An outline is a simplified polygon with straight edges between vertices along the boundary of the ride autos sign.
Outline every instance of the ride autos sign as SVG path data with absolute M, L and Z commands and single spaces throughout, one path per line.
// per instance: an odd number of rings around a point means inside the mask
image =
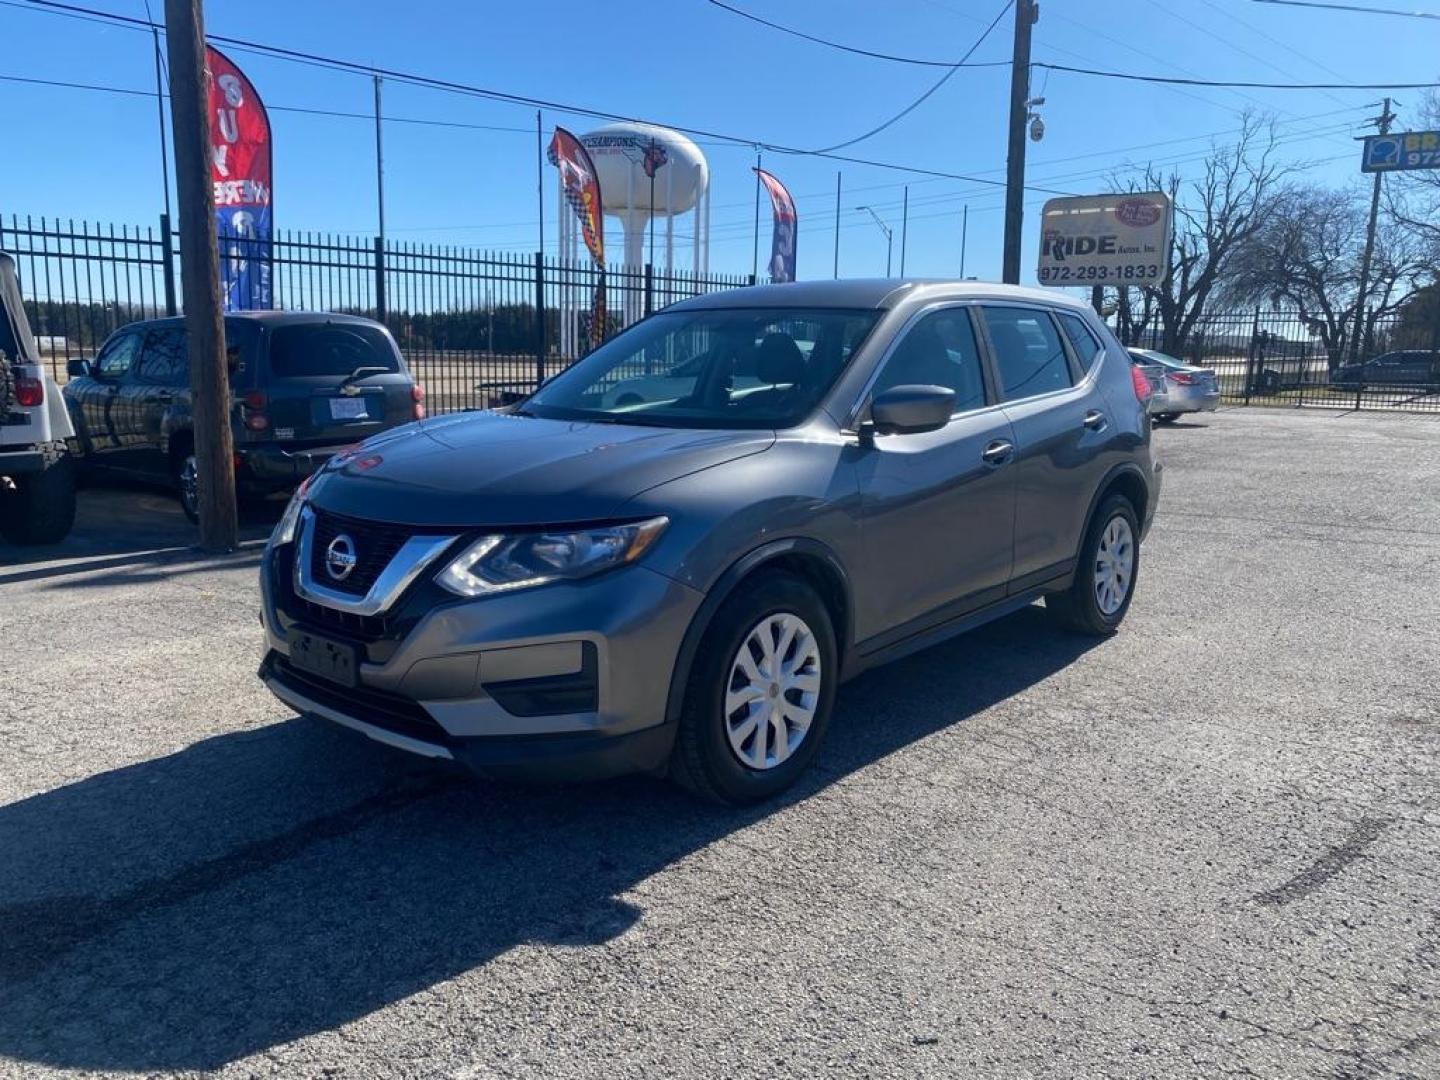
M 207 86 L 211 136 L 211 175 L 214 197 L 223 308 L 228 311 L 272 308 L 272 163 L 270 127 L 266 111 L 251 82 L 230 59 L 213 47 L 206 46 Z
M 1037 276 L 1040 283 L 1048 286 L 1160 284 L 1168 275 L 1173 207 L 1168 196 L 1160 191 L 1060 198 L 1047 200 L 1042 212 L 1042 234 Z

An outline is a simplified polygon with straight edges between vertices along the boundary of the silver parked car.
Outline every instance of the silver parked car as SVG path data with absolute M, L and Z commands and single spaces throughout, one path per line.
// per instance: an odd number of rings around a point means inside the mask
M 1156 350 L 1132 348 L 1127 350 L 1135 363 L 1146 371 L 1148 377 L 1160 376 L 1160 385 L 1156 386 L 1149 405 L 1149 412 L 1159 423 L 1172 423 L 1184 412 L 1215 411 L 1220 401 L 1220 393 L 1214 372 L 1206 368 L 1187 364 L 1177 358 Z
M 735 803 L 764 799 L 792 784 L 820 750 L 839 683 L 875 665 L 918 650 L 1042 599 L 1060 625 L 1095 636 L 1117 630 L 1135 593 L 1141 545 L 1160 494 L 1161 467 L 1151 457 L 1148 386 L 1091 308 L 1052 293 L 991 284 L 884 281 L 791 283 L 712 294 L 673 305 L 611 339 L 505 414 L 470 412 L 437 417 L 376 436 L 333 460 L 296 495 L 267 546 L 260 571 L 266 652 L 259 674 L 282 702 L 413 753 L 464 762 L 483 773 L 596 776 L 640 770 L 667 774 L 704 797 Z M 657 400 L 622 405 L 610 398 L 616 375 L 646 363 L 667 383 Z

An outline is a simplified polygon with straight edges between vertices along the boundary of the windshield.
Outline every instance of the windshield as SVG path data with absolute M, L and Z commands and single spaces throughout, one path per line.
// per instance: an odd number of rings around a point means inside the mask
M 772 309 L 711 310 L 657 314 L 611 340 L 548 382 L 516 411 L 543 418 L 702 428 L 782 428 L 796 425 L 817 406 L 880 316 L 879 311 Z
M 272 331 L 269 355 L 270 371 L 275 378 L 344 377 L 363 367 L 378 368 L 387 373 L 399 371 L 399 362 L 389 337 L 380 326 L 361 323 L 321 323 L 317 322 L 280 326 Z

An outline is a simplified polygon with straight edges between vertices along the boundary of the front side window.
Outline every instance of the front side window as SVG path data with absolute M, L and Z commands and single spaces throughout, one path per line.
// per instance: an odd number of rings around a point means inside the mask
M 127 332 L 111 340 L 98 356 L 96 363 L 96 370 L 101 377 L 114 379 L 122 377 L 131 369 L 140 350 L 141 335 L 133 332 Z
M 1043 310 L 1005 306 L 986 306 L 983 312 L 1005 398 L 1009 400 L 1029 397 L 1071 387 L 1072 381 L 1067 358 L 1049 314 Z
M 541 387 L 516 412 L 544 418 L 690 428 L 782 428 L 797 425 L 817 406 L 878 319 L 880 312 L 818 309 L 729 309 L 661 313 L 618 335 Z
M 958 413 L 985 405 L 985 392 L 980 359 L 972 322 L 968 310 L 962 307 L 931 312 L 922 317 L 907 333 L 885 363 L 873 389 L 875 395 L 900 385 L 936 385 L 955 391 L 954 411 Z
M 1103 353 L 1103 346 L 1081 317 L 1067 313 L 1060 313 L 1059 319 L 1080 363 L 1082 370 L 1089 372 Z

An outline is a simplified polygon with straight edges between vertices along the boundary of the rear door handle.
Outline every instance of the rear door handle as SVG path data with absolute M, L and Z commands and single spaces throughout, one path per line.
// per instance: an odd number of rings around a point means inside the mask
M 1104 413 L 1098 410 L 1090 410 L 1085 415 L 1083 419 L 1083 426 L 1087 429 L 1094 431 L 1103 431 L 1108 425 L 1108 420 Z
M 988 444 L 982 452 L 982 459 L 986 464 L 997 467 L 1004 465 L 1011 460 L 1014 454 L 1014 444 L 1007 440 L 995 440 Z
M 172 391 L 160 391 L 155 394 L 153 400 L 160 403 L 172 403 L 175 397 Z

